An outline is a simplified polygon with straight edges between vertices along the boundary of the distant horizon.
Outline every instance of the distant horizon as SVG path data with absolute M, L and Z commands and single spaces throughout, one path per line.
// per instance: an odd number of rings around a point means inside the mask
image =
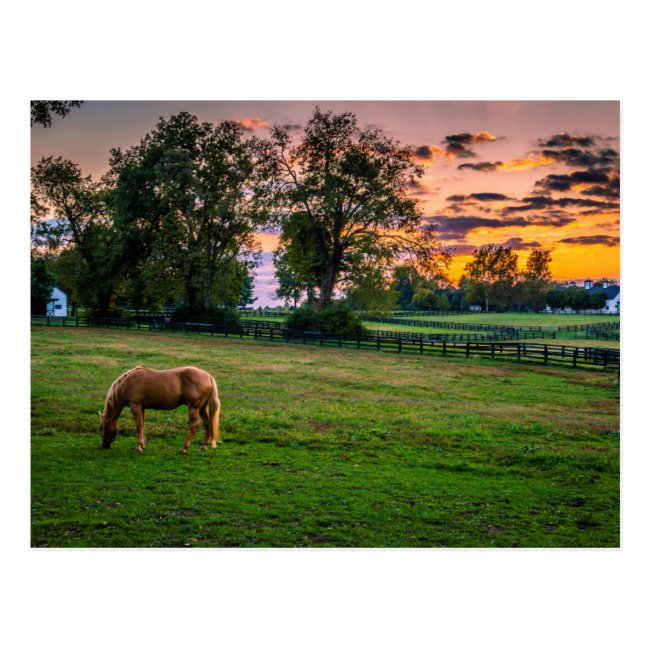
M 63 156 L 78 164 L 83 174 L 98 179 L 108 168 L 110 148 L 130 148 L 155 127 L 158 119 L 186 110 L 206 122 L 237 121 L 244 132 L 264 137 L 273 124 L 284 124 L 297 139 L 315 106 L 336 112 L 351 111 L 357 115 L 361 127 L 379 128 L 403 144 L 413 146 L 415 159 L 424 165 L 425 175 L 411 183 L 409 193 L 422 201 L 423 222 L 437 225 L 441 241 L 454 251 L 448 279 L 456 285 L 475 248 L 488 243 L 510 247 L 519 254 L 521 267 L 533 249 L 551 250 L 551 271 L 556 282 L 609 279 L 620 282 L 619 101 L 322 101 L 166 101 L 86 101 L 64 118 L 56 118 L 51 128 L 31 128 L 32 165 L 45 156 Z M 276 285 L 271 257 L 278 236 L 267 233 L 259 235 L 262 251 L 261 265 L 255 270 L 254 294 L 258 305 L 280 305 L 284 302 L 273 297 Z

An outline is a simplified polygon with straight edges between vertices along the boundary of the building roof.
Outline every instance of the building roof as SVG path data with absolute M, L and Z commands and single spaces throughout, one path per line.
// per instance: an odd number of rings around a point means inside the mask
M 620 286 L 609 286 L 605 288 L 601 286 L 595 286 L 586 290 L 590 294 L 594 294 L 603 291 L 607 294 L 607 299 L 610 300 L 615 298 L 620 292 Z

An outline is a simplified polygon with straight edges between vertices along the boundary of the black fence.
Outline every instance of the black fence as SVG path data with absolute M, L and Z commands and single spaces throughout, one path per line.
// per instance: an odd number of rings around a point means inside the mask
M 298 343 L 329 347 L 381 350 L 386 352 L 473 357 L 484 357 L 536 362 L 547 365 L 552 363 L 575 367 L 587 367 L 618 370 L 620 366 L 620 351 L 614 349 L 497 341 L 456 341 L 438 338 L 445 335 L 414 335 L 410 333 L 386 332 L 344 336 L 326 335 L 321 332 L 294 332 L 285 328 L 244 324 L 230 327 L 203 323 L 177 323 L 165 320 L 144 322 L 139 320 L 83 317 L 46 317 L 32 316 L 32 324 L 68 327 L 94 327 L 143 331 L 192 332 L 205 335 L 245 338 L 275 342 Z

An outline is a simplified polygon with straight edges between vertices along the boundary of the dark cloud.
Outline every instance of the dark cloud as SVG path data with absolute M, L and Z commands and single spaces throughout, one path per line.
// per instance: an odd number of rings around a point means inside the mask
M 304 129 L 301 125 L 292 123 L 286 123 L 288 124 L 283 124 L 282 127 L 288 131 L 296 131 Z
M 613 247 L 619 244 L 621 238 L 607 235 L 587 235 L 589 236 L 572 237 L 559 240 L 562 243 L 582 245 L 604 245 L 609 247 Z
M 555 191 L 564 192 L 574 190 L 584 195 L 615 199 L 620 196 L 620 179 L 618 174 L 596 169 L 589 169 L 584 171 L 579 171 L 568 174 L 550 174 L 535 183 L 542 191 Z
M 495 171 L 499 168 L 500 162 L 481 162 L 479 163 L 464 163 L 459 165 L 457 169 L 470 169 L 478 171 L 486 172 L 490 172 Z
M 596 136 L 586 135 L 571 135 L 563 132 L 546 139 L 538 139 L 538 146 L 543 147 L 568 147 L 577 145 L 583 147 L 590 147 L 594 145 L 596 140 Z
M 618 152 L 610 148 L 593 151 L 589 151 L 572 147 L 562 149 L 557 150 L 551 149 L 543 149 L 541 152 L 543 156 L 553 159 L 558 162 L 563 162 L 567 165 L 573 167 L 588 167 L 586 168 L 601 167 L 610 168 L 619 164 L 619 156 Z
M 472 150 L 470 146 L 478 143 L 495 141 L 496 137 L 486 131 L 482 131 L 475 134 L 466 132 L 447 135 L 442 141 L 445 148 L 445 155 L 452 157 L 460 157 L 462 158 L 475 157 L 476 153 Z
M 542 246 L 541 242 L 533 241 L 526 241 L 520 237 L 515 237 L 509 239 L 502 244 L 503 247 L 510 248 L 514 250 L 524 250 L 532 248 L 538 248 Z
M 519 212 L 544 209 L 554 207 L 564 208 L 571 207 L 594 208 L 600 211 L 615 209 L 619 208 L 618 202 L 613 202 L 599 201 L 592 199 L 588 199 L 567 197 L 555 198 L 544 195 L 530 196 L 521 200 L 520 205 L 506 207 L 502 211 L 503 215 Z
M 433 157 L 433 153 L 429 145 L 423 145 L 416 148 L 414 152 L 415 157 L 422 160 L 431 160 Z
M 441 215 L 422 218 L 424 222 L 438 225 L 438 231 L 441 237 L 448 236 L 444 239 L 463 238 L 470 232 L 480 228 L 489 228 L 496 229 L 512 227 L 548 226 L 561 227 L 574 222 L 576 218 L 566 215 L 557 216 L 545 215 L 532 215 L 503 219 L 493 217 L 473 216 L 451 216 Z

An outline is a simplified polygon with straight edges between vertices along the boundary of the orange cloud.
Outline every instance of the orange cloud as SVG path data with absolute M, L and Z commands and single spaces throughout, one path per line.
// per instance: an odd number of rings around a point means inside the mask
M 246 117 L 236 122 L 241 128 L 247 131 L 253 131 L 260 128 L 265 128 L 270 126 L 270 124 L 257 117 Z

